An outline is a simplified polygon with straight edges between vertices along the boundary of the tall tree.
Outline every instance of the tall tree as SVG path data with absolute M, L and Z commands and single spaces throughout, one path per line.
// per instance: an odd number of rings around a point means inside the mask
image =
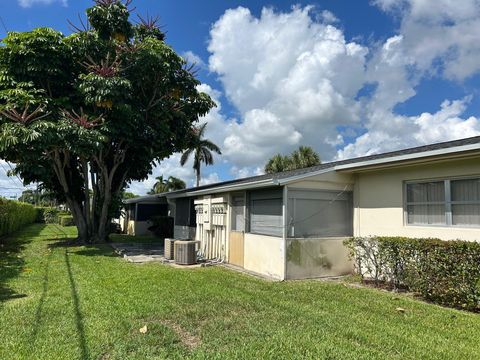
M 26 183 L 41 182 L 45 188 L 53 192 L 58 200 L 66 203 L 72 212 L 80 240 L 88 242 L 107 240 L 111 217 L 118 213 L 123 190 L 131 181 L 146 179 L 151 172 L 153 165 L 174 153 L 187 149 L 187 140 L 195 123 L 215 105 L 209 96 L 196 90 L 200 83 L 183 58 L 164 42 L 164 35 L 157 25 L 155 19 L 142 19 L 134 25 L 130 20 L 129 0 L 95 0 L 93 7 L 87 9 L 88 24 L 77 27 L 77 32 L 68 36 L 49 28 L 41 28 L 28 32 L 10 32 L 0 43 L 0 158 L 16 163 L 15 172 L 22 176 Z
M 201 167 L 202 161 L 206 166 L 214 164 L 214 160 L 212 152 L 219 154 L 221 154 L 221 151 L 219 147 L 211 141 L 207 139 L 204 139 L 204 135 L 207 123 L 206 123 L 194 128 L 191 133 L 188 149 L 182 154 L 180 162 L 183 167 L 193 153 L 194 159 L 193 166 L 196 176 L 196 186 L 198 187 L 200 183 L 201 175 Z
M 284 156 L 280 154 L 276 154 L 269 160 L 265 166 L 265 169 L 264 169 L 266 173 L 274 173 L 281 172 L 285 171 L 289 169 L 291 165 L 291 160 L 288 156 Z
M 300 146 L 297 150 L 293 151 L 291 155 L 290 155 L 292 167 L 296 169 L 305 168 L 321 164 L 319 155 L 309 146 Z
M 286 156 L 279 154 L 274 155 L 266 164 L 264 169 L 266 173 L 275 173 L 285 171 L 305 168 L 318 165 L 321 163 L 319 155 L 312 148 L 308 146 L 300 146 L 297 150 L 293 151 L 289 156 L 287 154 Z
M 184 181 L 178 178 L 171 176 L 167 179 L 164 179 L 162 174 L 162 176 L 156 177 L 156 182 L 148 193 L 149 194 L 158 194 L 166 192 L 184 189 L 186 188 L 186 185 Z

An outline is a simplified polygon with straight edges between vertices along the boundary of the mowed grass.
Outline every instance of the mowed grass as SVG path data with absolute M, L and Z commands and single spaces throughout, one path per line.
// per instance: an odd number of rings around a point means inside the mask
M 74 229 L 49 225 L 34 225 L 10 239 L 0 250 L 0 359 L 225 359 L 480 359 L 480 315 L 438 307 L 403 296 L 366 288 L 356 288 L 340 282 L 321 281 L 270 282 L 245 275 L 220 267 L 177 269 L 162 264 L 131 264 L 114 255 L 108 246 L 68 246 L 61 238 L 75 235 Z M 146 324 L 147 333 L 139 332 Z M 406 313 L 397 311 L 400 306 Z

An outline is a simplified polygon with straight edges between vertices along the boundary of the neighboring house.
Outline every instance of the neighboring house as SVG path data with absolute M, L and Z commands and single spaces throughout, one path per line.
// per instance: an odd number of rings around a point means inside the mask
M 200 253 L 204 258 L 222 261 L 277 279 L 296 279 L 345 275 L 353 270 L 343 243 L 344 239 L 353 236 L 383 235 L 388 236 L 431 237 L 480 241 L 480 136 L 472 138 L 435 144 L 370 156 L 328 163 L 309 168 L 230 181 L 162 194 L 166 197 L 176 219 L 175 238 L 195 238 L 200 241 Z M 196 218 L 192 219 L 192 201 L 195 206 Z
M 120 218 L 120 225 L 123 232 L 129 235 L 141 235 L 152 234 L 148 229 L 152 224 L 150 220 L 153 216 L 167 216 L 169 209 L 167 201 L 164 196 L 154 195 L 149 195 L 145 196 L 129 199 L 124 201 L 124 209 L 121 217 Z

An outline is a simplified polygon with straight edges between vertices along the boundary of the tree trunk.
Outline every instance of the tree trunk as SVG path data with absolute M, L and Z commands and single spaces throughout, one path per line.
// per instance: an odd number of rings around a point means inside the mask
M 196 171 L 196 187 L 199 187 L 200 183 L 201 174 L 200 173 L 200 167 L 199 167 L 195 169 Z

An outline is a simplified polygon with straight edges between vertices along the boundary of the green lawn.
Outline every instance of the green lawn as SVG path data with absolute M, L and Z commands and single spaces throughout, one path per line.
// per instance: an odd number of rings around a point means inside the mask
M 74 235 L 74 229 L 49 225 L 33 225 L 10 240 L 0 250 L 0 359 L 154 359 L 173 358 L 304 359 L 472 359 L 480 357 L 480 316 L 427 304 L 407 297 L 370 289 L 353 287 L 343 283 L 316 281 L 269 282 L 218 267 L 183 270 L 159 264 L 131 264 L 114 255 L 108 246 L 76 247 L 62 246 L 61 238 Z M 138 330 L 146 325 L 148 331 L 144 334 Z M 406 309 L 405 314 L 395 310 L 399 307 Z

